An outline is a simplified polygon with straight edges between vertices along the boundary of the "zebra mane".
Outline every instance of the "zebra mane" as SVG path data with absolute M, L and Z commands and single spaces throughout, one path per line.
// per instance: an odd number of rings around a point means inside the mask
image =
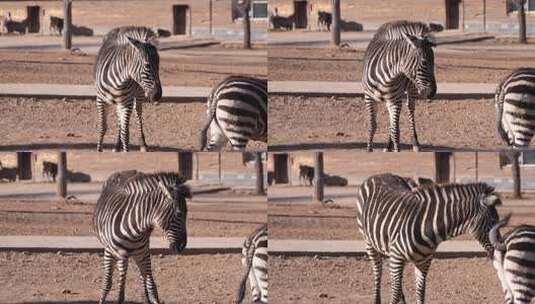
M 433 32 L 438 32 L 442 30 L 441 26 L 437 24 L 403 20 L 394 21 L 385 23 L 379 27 L 374 36 L 374 40 L 384 40 L 382 39 L 394 40 L 403 39 L 402 33 L 410 34 L 420 36 L 429 40 L 433 41 L 434 39 L 432 35 Z
M 127 26 L 112 29 L 104 36 L 103 41 L 103 45 L 115 45 L 122 46 L 129 45 L 128 37 L 133 38 L 142 42 L 151 44 L 155 47 L 159 46 L 158 45 L 158 41 L 156 33 L 151 29 L 147 27 Z
M 159 182 L 168 187 L 177 185 L 181 185 L 182 190 L 187 198 L 191 196 L 189 187 L 184 184 L 186 179 L 177 173 L 171 172 L 164 172 L 150 173 L 148 174 L 134 170 L 116 172 L 107 179 L 103 187 L 105 191 L 121 192 L 127 195 L 149 193 L 155 190 L 161 191 L 160 190 Z
M 465 184 L 459 183 L 455 183 L 433 184 L 427 184 L 421 185 L 414 189 L 413 192 L 418 192 L 422 193 L 428 191 L 432 189 L 443 189 L 448 192 L 461 186 L 466 187 L 473 187 L 479 190 L 482 190 L 482 193 L 486 194 L 490 194 L 495 192 L 495 188 L 483 182 L 478 182 L 476 183 L 469 183 Z

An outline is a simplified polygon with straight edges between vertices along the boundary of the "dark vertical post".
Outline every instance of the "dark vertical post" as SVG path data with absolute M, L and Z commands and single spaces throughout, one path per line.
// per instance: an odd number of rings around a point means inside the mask
M 72 35 L 71 31 L 72 23 L 72 0 L 64 0 L 64 5 L 63 9 L 64 17 L 63 38 L 63 48 L 70 50 L 72 46 Z
M 244 33 L 243 38 L 244 38 L 243 45 L 244 49 L 251 49 L 251 33 L 250 16 L 251 0 L 239 0 L 241 7 L 243 15 L 243 29 Z
M 339 46 L 341 41 L 340 26 L 341 11 L 340 6 L 340 0 L 332 0 L 332 16 L 331 37 L 331 45 L 334 46 Z
M 516 151 L 509 151 L 508 155 L 511 161 L 511 165 L 513 184 L 513 198 L 521 198 L 521 175 L 519 161 L 520 156 L 520 152 Z
M 486 32 L 487 31 L 486 22 L 486 0 L 483 0 L 483 32 Z
M 222 165 L 221 156 L 221 152 L 218 152 L 218 174 L 219 182 L 222 183 L 222 171 L 221 169 Z
M 214 35 L 213 28 L 213 0 L 209 0 L 209 32 L 212 37 Z
M 315 152 L 314 159 L 314 182 L 315 180 L 314 189 L 314 195 L 313 199 L 318 202 L 323 202 L 324 196 L 323 170 L 323 152 Z
M 526 26 L 526 17 L 525 10 L 524 6 L 526 2 L 526 0 L 514 0 L 518 10 L 518 14 L 519 32 L 519 43 L 523 44 L 527 43 Z
M 281 184 L 290 182 L 289 181 L 288 158 L 288 154 L 284 153 L 279 153 L 281 154 L 273 154 L 274 162 L 274 180 L 276 184 Z
M 17 152 L 17 179 L 20 180 L 28 180 L 32 179 L 32 156 L 31 158 L 32 153 L 30 152 Z
M 178 152 L 178 168 L 179 174 L 183 176 L 186 180 L 191 180 L 193 176 L 193 153 L 191 152 Z
M 57 159 L 58 163 L 57 188 L 57 195 L 62 198 L 65 198 L 67 194 L 67 161 L 66 152 L 58 152 Z
M 451 153 L 452 152 L 436 152 L 434 153 L 435 161 L 435 182 L 438 183 L 446 183 L 450 181 L 450 165 L 449 161 Z
M 200 152 L 196 152 L 195 155 L 195 163 L 196 161 L 195 168 L 196 168 L 195 171 L 195 180 L 199 181 L 199 158 Z
M 255 155 L 255 160 L 256 180 L 256 194 L 259 195 L 263 195 L 265 194 L 264 187 L 264 176 L 263 169 L 262 156 L 262 152 L 256 152 Z

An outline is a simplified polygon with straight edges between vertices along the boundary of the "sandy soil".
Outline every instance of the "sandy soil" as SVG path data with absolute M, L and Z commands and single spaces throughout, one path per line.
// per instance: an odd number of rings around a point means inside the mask
M 165 51 L 160 52 L 161 57 L 160 68 L 160 79 L 163 86 L 212 86 L 225 77 L 232 74 L 242 74 L 254 76 L 267 75 L 266 59 L 246 55 L 241 50 L 233 56 L 230 49 L 219 46 L 208 47 Z M 94 84 L 93 68 L 95 61 L 95 55 L 78 56 L 60 51 L 0 50 L 0 83 L 42 83 L 65 84 Z M 165 54 L 171 54 L 179 58 L 166 58 Z M 244 59 L 247 64 L 240 64 Z
M 237 194 L 229 191 L 214 194 L 198 195 L 189 206 L 188 221 L 188 235 L 194 237 L 245 237 L 259 225 L 267 221 L 267 205 L 264 198 L 245 194 Z M 68 204 L 62 201 L 27 201 L 1 200 L 0 205 L 0 235 L 58 235 L 75 236 L 94 235 L 91 229 L 91 223 L 94 204 Z M 237 202 L 232 199 L 241 197 L 251 198 L 245 202 Z M 210 197 L 219 198 L 228 198 L 222 201 L 210 201 Z M 161 235 L 160 230 L 155 230 L 156 235 Z
M 362 98 L 329 98 L 325 97 L 317 98 L 282 96 L 271 96 L 269 106 L 269 144 L 275 148 L 290 147 L 295 149 L 316 148 L 356 148 L 365 149 L 367 140 L 367 113 Z M 489 99 L 473 100 L 435 100 L 431 103 L 419 102 L 416 107 L 416 126 L 421 146 L 423 150 L 436 149 L 495 149 L 505 147 L 497 135 L 495 124 L 495 112 L 493 101 Z M 374 140 L 377 148 L 384 148 L 388 134 L 388 112 L 384 104 L 379 104 L 377 118 L 378 126 Z M 413 149 L 407 145 L 411 140 L 408 123 L 408 118 L 405 107 L 401 115 L 400 124 L 402 149 Z
M 28 254 L 8 252 L 1 252 L 0 257 L 0 278 L 3 282 L 0 291 L 0 303 L 76 303 L 81 304 L 96 303 L 100 295 L 101 275 L 101 257 L 96 254 L 75 254 L 71 255 L 45 254 Z M 160 298 L 164 303 L 229 303 L 233 300 L 235 291 L 238 286 L 242 271 L 239 254 L 219 254 L 215 255 L 165 256 L 161 257 L 156 256 L 152 257 L 152 266 Z M 139 272 L 133 261 L 131 261 L 126 282 L 126 297 L 127 303 L 138 303 L 142 302 L 141 291 L 138 276 Z M 117 280 L 114 284 L 107 300 L 114 303 L 117 299 Z
M 371 289 L 373 284 L 371 263 L 367 260 L 362 258 L 336 258 L 286 257 L 270 256 L 270 301 L 281 304 L 290 303 L 327 303 L 331 304 L 354 303 L 372 303 Z M 440 304 L 497 304 L 503 302 L 501 290 L 497 276 L 489 260 L 482 258 L 458 258 L 454 259 L 434 259 L 427 279 L 426 302 Z M 407 267 L 404 276 L 404 293 L 408 303 L 415 303 L 414 274 L 412 267 Z M 388 302 L 390 293 L 387 263 L 383 269 L 382 292 L 382 303 Z
M 2 127 L 0 131 L 0 136 L 3 140 L 0 149 L 10 151 L 16 150 L 65 148 L 92 150 L 96 149 L 97 131 L 97 115 L 94 100 L 69 100 L 65 101 L 54 99 L 36 101 L 32 99 L 20 98 L 0 98 L 0 113 L 3 113 Z M 143 114 L 145 134 L 149 150 L 156 151 L 162 150 L 193 149 L 197 147 L 197 134 L 205 118 L 205 103 L 163 103 L 157 104 L 144 103 Z M 108 107 L 108 131 L 104 139 L 105 149 L 112 150 L 117 134 L 117 124 L 114 107 Z M 135 151 L 139 149 L 138 142 L 139 133 L 137 129 L 137 119 L 133 116 L 130 122 L 130 148 Z M 251 141 L 247 147 L 251 149 L 266 149 L 265 143 Z
M 364 50 L 335 50 L 327 48 L 299 48 L 283 47 L 270 48 L 268 52 L 268 63 L 269 79 L 280 81 L 286 80 L 321 81 L 360 81 L 362 73 Z M 519 67 L 532 65 L 535 59 L 534 55 L 517 54 L 513 55 L 509 52 L 505 52 L 497 50 L 481 50 L 477 48 L 478 44 L 474 44 L 473 50 L 465 50 L 454 53 L 442 53 L 438 50 L 435 56 L 435 74 L 438 82 L 476 82 L 497 83 L 513 69 Z

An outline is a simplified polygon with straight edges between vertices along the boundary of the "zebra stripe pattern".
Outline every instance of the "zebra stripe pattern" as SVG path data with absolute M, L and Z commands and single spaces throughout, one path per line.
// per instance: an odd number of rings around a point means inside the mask
M 430 34 L 434 32 L 439 32 L 443 30 L 442 25 L 438 24 L 430 23 L 416 22 L 404 20 L 399 20 L 386 23 L 380 26 L 374 35 L 373 39 L 378 40 L 390 40 L 403 39 L 405 34 L 422 37 Z
M 132 111 L 135 107 L 140 137 L 140 151 L 146 151 L 147 147 L 143 130 L 142 109 L 142 104 L 144 97 L 149 101 L 157 101 L 161 99 L 162 91 L 159 75 L 159 56 L 156 46 L 157 42 L 156 35 L 151 29 L 143 27 L 122 27 L 111 30 L 104 38 L 102 46 L 98 52 L 95 67 L 96 102 L 98 115 L 98 136 L 97 150 L 102 152 L 103 139 L 107 130 L 106 113 L 106 106 L 115 104 L 119 127 L 119 132 L 114 151 L 129 151 L 129 124 Z
M 535 132 L 535 69 L 529 68 L 522 68 L 515 70 L 503 80 L 497 88 L 495 99 L 495 103 L 497 111 L 497 127 L 499 135 L 506 144 L 515 148 L 523 148 L 528 147 Z
M 260 227 L 245 240 L 242 252 L 242 263 L 244 266 L 244 272 L 237 294 L 235 303 L 240 304 L 244 300 L 247 279 L 249 279 L 250 286 L 252 294 L 252 303 L 267 304 L 268 300 L 268 231 L 267 224 Z
M 255 140 L 267 142 L 267 80 L 243 76 L 230 76 L 214 87 L 208 98 L 207 107 L 207 119 L 200 132 L 199 141 L 201 151 L 205 149 L 209 151 L 213 150 L 220 149 L 229 141 L 233 150 L 243 151 L 249 140 Z M 210 136 L 209 141 L 207 134 L 209 130 Z
M 477 239 L 491 257 L 493 248 L 488 237 L 491 227 L 498 222 L 498 214 L 495 207 L 501 203 L 493 188 L 484 183 L 464 184 L 425 185 L 411 189 L 402 177 L 388 174 L 369 177 L 359 188 L 357 207 L 357 224 L 366 242 L 366 250 L 373 265 L 374 277 L 374 303 L 380 303 L 380 286 L 382 270 L 382 257 L 387 256 L 390 261 L 390 271 L 392 286 L 391 303 L 406 303 L 402 289 L 402 277 L 405 264 L 411 262 L 415 265 L 417 303 L 424 304 L 426 278 L 435 250 L 441 242 L 467 232 Z
M 505 295 L 505 304 L 530 304 L 535 295 L 535 226 L 527 225 L 522 225 L 515 228 L 501 238 L 500 236 L 499 229 L 507 224 L 510 218 L 510 214 L 492 228 L 489 237 L 495 249 L 493 259 L 493 266 L 495 267 Z
M 103 278 L 101 292 L 100 303 L 104 303 L 111 288 L 113 268 L 116 264 L 119 272 L 119 291 L 118 302 L 123 303 L 125 296 L 125 280 L 128 267 L 128 258 L 132 256 L 140 271 L 145 298 L 148 303 L 160 303 L 155 282 L 152 274 L 149 247 L 149 239 L 155 224 L 161 228 L 169 242 L 170 249 L 176 252 L 180 252 L 186 247 L 187 241 L 186 223 L 187 211 L 186 199 L 191 197 L 189 188 L 185 185 L 182 177 L 174 173 L 165 173 L 145 174 L 135 171 L 123 171 L 111 175 L 104 185 L 103 190 L 95 208 L 92 227 L 104 248 L 103 269 Z
M 366 108 L 368 113 L 368 141 L 367 145 L 368 151 L 373 151 L 373 139 L 377 126 L 377 102 L 385 102 L 389 113 L 389 138 L 386 150 L 399 151 L 399 117 L 402 106 L 402 98 L 406 97 L 412 138 L 413 150 L 419 151 L 419 144 L 415 124 L 415 99 L 419 96 L 431 99 L 436 95 L 436 82 L 434 74 L 434 54 L 432 49 L 434 45 L 426 31 L 431 30 L 428 26 L 422 23 L 404 22 L 385 23 L 372 39 L 365 52 L 362 82 L 364 92 Z

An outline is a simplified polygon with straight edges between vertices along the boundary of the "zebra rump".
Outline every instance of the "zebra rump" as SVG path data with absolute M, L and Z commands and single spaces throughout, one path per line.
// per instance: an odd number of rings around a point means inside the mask
M 244 242 L 242 253 L 243 257 L 242 262 L 244 265 L 244 272 L 236 295 L 235 304 L 241 304 L 245 296 L 247 278 L 249 278 L 253 292 L 253 302 L 261 304 L 267 303 L 267 288 L 263 288 L 263 286 L 267 286 L 267 269 L 261 267 L 255 266 L 254 260 L 259 259 L 267 264 L 268 255 L 267 254 L 267 237 L 268 229 L 266 223 L 255 230 Z M 262 276 L 258 277 L 257 272 L 261 272 Z
M 535 296 L 535 259 L 535 226 L 527 225 L 522 225 L 515 228 L 511 231 L 500 237 L 499 229 L 507 225 L 512 214 L 508 214 L 497 224 L 493 227 L 489 233 L 489 238 L 495 249 L 493 257 L 493 265 L 497 272 L 504 293 L 505 303 L 516 304 L 529 304 Z
M 233 146 L 238 145 L 243 148 L 250 139 L 263 141 L 267 141 L 267 80 L 244 76 L 229 76 L 215 86 L 209 95 L 207 102 L 207 118 L 199 133 L 199 149 L 202 150 L 209 147 L 207 130 L 220 132 Z M 225 117 L 218 117 L 217 112 L 225 113 Z M 213 133 L 210 137 L 214 137 Z
M 509 146 L 520 148 L 529 146 L 532 138 L 535 133 L 535 69 L 531 68 L 521 68 L 515 70 L 502 81 L 497 87 L 495 97 L 495 104 L 497 112 L 497 117 L 496 119 L 498 134 L 505 143 Z

